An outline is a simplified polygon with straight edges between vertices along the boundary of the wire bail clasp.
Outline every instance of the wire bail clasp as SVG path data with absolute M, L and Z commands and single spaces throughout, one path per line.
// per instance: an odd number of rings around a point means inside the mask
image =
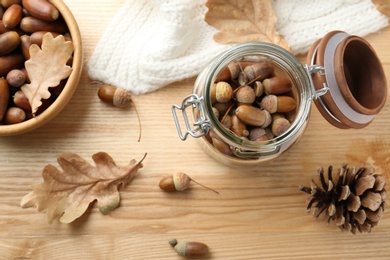
M 190 135 L 195 138 L 201 137 L 205 135 L 209 132 L 210 126 L 210 121 L 206 116 L 205 109 L 203 103 L 203 97 L 199 97 L 197 94 L 192 94 L 183 99 L 181 106 L 175 105 L 177 104 L 172 105 L 172 110 L 173 116 L 180 139 L 184 141 Z M 184 134 L 181 128 L 176 110 L 182 111 L 182 116 L 185 123 L 186 129 Z M 186 109 L 191 106 L 193 115 L 195 115 L 196 121 L 191 125 Z
M 317 99 L 328 92 L 329 91 L 329 87 L 328 87 L 326 82 L 323 83 L 323 88 L 322 88 L 318 90 L 315 89 L 313 80 L 312 79 L 312 74 L 316 73 L 320 73 L 321 75 L 325 75 L 325 69 L 323 66 L 315 65 L 305 65 L 304 67 L 308 76 L 310 82 L 310 86 L 313 94 L 312 95 L 312 99 Z
M 324 66 L 322 66 L 314 64 L 315 62 L 315 58 L 317 55 L 318 50 L 318 46 L 317 46 L 314 51 L 311 58 L 311 62 L 310 66 L 306 64 L 304 67 L 308 76 L 309 76 L 310 85 L 312 90 L 312 99 L 316 100 L 318 99 L 322 102 L 319 98 L 323 95 L 327 93 L 329 90 L 329 88 L 326 82 L 323 82 L 323 88 L 316 90 L 312 78 L 312 74 L 319 73 L 322 75 L 326 75 Z

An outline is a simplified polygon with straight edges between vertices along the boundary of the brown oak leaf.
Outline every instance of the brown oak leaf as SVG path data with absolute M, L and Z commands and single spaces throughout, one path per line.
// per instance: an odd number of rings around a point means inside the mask
M 60 35 L 54 38 L 50 32 L 44 35 L 41 48 L 35 44 L 31 45 L 29 50 L 31 58 L 25 62 L 25 67 L 31 83 L 22 86 L 22 90 L 28 99 L 31 106 L 33 115 L 34 115 L 42 103 L 41 99 L 48 99 L 50 96 L 49 88 L 58 86 L 61 80 L 65 79 L 70 75 L 72 68 L 66 64 L 72 55 L 73 51 L 73 45 L 71 41 L 66 42 L 64 36 Z
M 378 11 L 387 16 L 390 16 L 390 0 L 372 0 L 373 2 L 376 6 Z
M 123 167 L 117 166 L 111 156 L 104 152 L 100 152 L 93 155 L 92 158 L 96 165 L 96 168 L 90 164 L 78 155 L 73 153 L 65 153 L 59 156 L 57 160 L 63 171 L 58 170 L 56 167 L 50 164 L 44 168 L 42 174 L 44 182 L 33 185 L 33 191 L 23 197 L 21 201 L 21 207 L 26 208 L 36 206 L 39 212 L 46 210 L 47 219 L 49 223 L 58 218 L 63 223 L 70 223 L 82 215 L 87 209 L 90 203 L 96 200 L 99 209 L 102 214 L 107 214 L 119 206 L 120 198 L 119 188 L 128 184 L 133 180 L 140 168 L 142 168 L 142 162 L 146 155 L 137 164 L 135 160 L 130 161 L 129 165 Z
M 268 0 L 208 0 L 206 5 L 208 9 L 204 20 L 210 25 L 220 30 L 214 36 L 214 40 L 219 43 L 241 43 L 254 41 L 267 42 L 273 43 L 289 50 L 291 49 L 283 36 L 277 33 L 275 26 L 277 18 L 270 1 Z

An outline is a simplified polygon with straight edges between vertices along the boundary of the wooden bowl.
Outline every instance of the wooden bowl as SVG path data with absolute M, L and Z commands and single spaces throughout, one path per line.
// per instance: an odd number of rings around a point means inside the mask
M 37 116 L 20 123 L 11 125 L 0 125 L 0 136 L 6 136 L 22 134 L 33 130 L 42 126 L 51 120 L 61 112 L 71 99 L 78 85 L 82 70 L 83 54 L 81 36 L 77 23 L 73 15 L 66 5 L 64 4 L 62 0 L 49 0 L 59 11 L 67 24 L 72 40 L 74 47 L 72 69 L 72 71 L 61 93 L 51 105 L 47 109 Z

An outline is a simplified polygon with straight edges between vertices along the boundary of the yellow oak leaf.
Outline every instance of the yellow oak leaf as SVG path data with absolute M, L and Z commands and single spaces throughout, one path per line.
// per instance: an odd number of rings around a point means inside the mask
M 206 5 L 208 9 L 204 20 L 210 25 L 220 30 L 214 36 L 214 40 L 219 43 L 241 43 L 254 41 L 267 42 L 273 43 L 289 50 L 291 49 L 283 36 L 277 33 L 275 26 L 277 18 L 270 1 L 268 0 L 208 0 Z
M 22 86 L 22 90 L 28 99 L 31 106 L 33 115 L 34 115 L 42 103 L 41 99 L 48 99 L 50 96 L 49 88 L 58 86 L 61 80 L 65 79 L 70 75 L 72 68 L 66 64 L 72 55 L 73 51 L 73 45 L 71 41 L 66 42 L 64 36 L 60 35 L 54 38 L 50 32 L 44 35 L 41 48 L 35 44 L 31 45 L 29 50 L 31 58 L 25 62 L 25 67 L 31 83 Z
M 373 2 L 376 6 L 378 11 L 387 16 L 390 16 L 390 0 L 372 0 Z
M 63 171 L 58 170 L 56 167 L 50 164 L 44 167 L 42 174 L 44 182 L 33 185 L 33 190 L 22 198 L 21 203 L 21 208 L 26 208 L 36 206 L 39 212 L 46 210 L 47 219 L 50 224 L 57 218 L 63 223 L 69 223 L 82 216 L 92 202 L 96 200 L 99 209 L 102 214 L 107 214 L 119 206 L 120 198 L 119 188 L 127 185 L 133 180 L 140 168 L 142 168 L 142 162 L 146 155 L 137 164 L 135 160 L 130 161 L 129 165 L 123 167 L 117 166 L 111 156 L 104 152 L 100 152 L 93 155 L 92 158 L 96 165 L 96 168 L 90 164 L 78 155 L 73 153 L 65 153 L 59 156 L 57 160 Z

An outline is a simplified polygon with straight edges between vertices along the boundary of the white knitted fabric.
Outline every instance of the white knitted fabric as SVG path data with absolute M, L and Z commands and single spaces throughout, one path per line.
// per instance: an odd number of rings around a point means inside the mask
M 207 11 L 206 0 L 126 0 L 123 6 L 110 23 L 88 62 L 89 78 L 119 87 L 125 88 L 136 94 L 151 92 L 173 82 L 196 76 L 217 55 L 233 45 L 216 44 L 213 39 L 213 34 L 218 31 L 204 22 L 204 16 Z M 292 48 L 294 54 L 305 53 L 313 42 L 333 30 L 342 30 L 352 34 L 363 36 L 387 26 L 387 17 L 377 12 L 373 3 L 369 0 L 272 0 L 275 11 L 278 18 L 277 25 L 278 32 L 284 35 Z
M 212 37 L 217 30 L 207 24 L 203 19 L 207 9 L 205 5 L 206 0 L 127 0 L 108 26 L 93 54 L 88 62 L 89 74 L 90 78 L 130 90 L 135 94 L 141 94 L 155 90 L 170 83 L 195 76 L 218 54 L 230 47 L 229 45 L 223 45 L 215 43 Z
M 291 47 L 294 54 L 306 53 L 312 44 L 317 40 L 321 38 L 327 33 L 334 30 L 339 30 L 344 31 L 350 34 L 363 37 L 370 33 L 377 31 L 388 25 L 388 18 L 376 10 L 376 6 L 369 0 L 301 0 L 297 1 L 285 0 L 273 0 L 273 6 L 278 19 L 276 25 L 277 31 L 284 36 Z

